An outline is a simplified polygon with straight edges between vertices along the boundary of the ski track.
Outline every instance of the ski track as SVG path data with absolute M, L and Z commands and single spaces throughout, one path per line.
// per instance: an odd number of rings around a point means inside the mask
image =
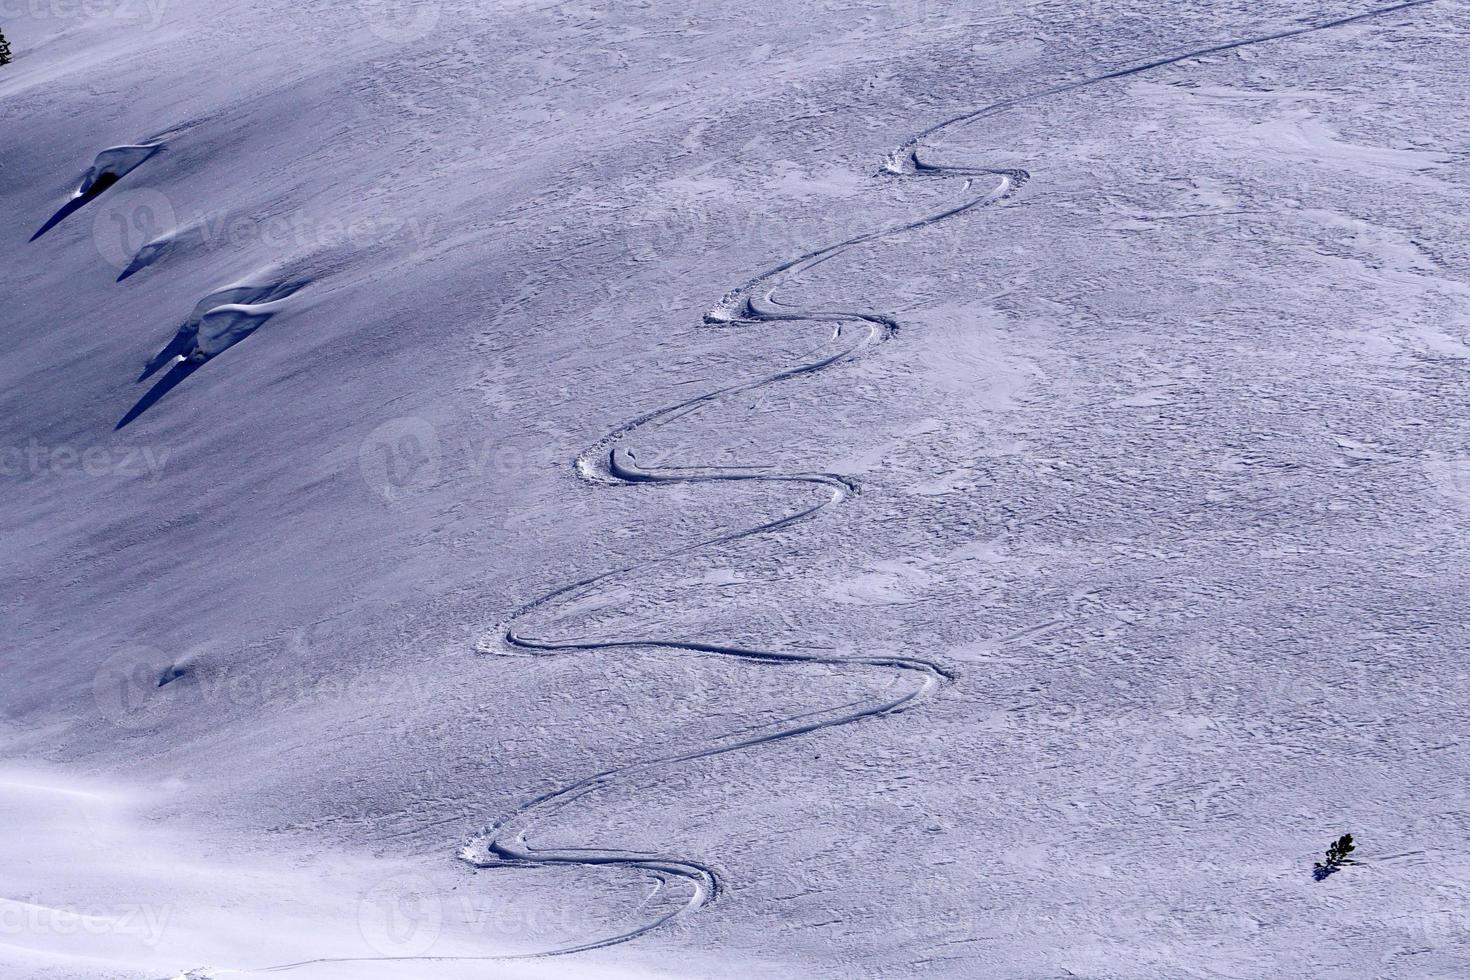
M 558 640 L 538 638 L 516 631 L 514 624 L 531 613 L 588 593 L 604 581 L 749 537 L 784 529 L 812 518 L 856 492 L 856 483 L 836 473 L 772 471 L 762 466 L 672 466 L 646 470 L 618 443 L 642 428 L 666 423 L 732 395 L 814 374 L 854 359 L 892 337 L 900 327 L 895 318 L 871 311 L 795 310 L 773 299 L 772 279 L 797 275 L 855 246 L 918 230 L 1009 197 L 1031 178 L 1026 170 L 929 164 L 918 157 L 921 142 L 943 131 L 1057 95 L 1215 54 L 1354 24 L 1438 2 L 1434 0 L 1409 0 L 1362 13 L 1194 49 L 1006 99 L 941 121 L 908 138 L 887 157 L 879 174 L 897 178 L 998 177 L 991 191 L 917 220 L 862 234 L 801 255 L 765 271 L 729 293 L 704 318 L 706 326 L 725 327 L 782 321 L 832 323 L 831 334 L 816 358 L 778 372 L 710 391 L 627 420 L 580 454 L 574 463 L 579 477 L 590 482 L 613 485 L 724 482 L 752 482 L 822 489 L 822 499 L 778 519 L 727 533 L 563 585 L 522 605 L 497 625 L 494 644 L 480 646 L 479 652 L 513 656 L 541 656 L 634 648 L 663 650 L 768 663 L 799 663 L 886 669 L 915 682 L 903 693 L 786 718 L 770 725 L 734 732 L 712 745 L 603 770 L 535 797 L 461 848 L 459 858 L 478 868 L 564 865 L 617 867 L 648 872 L 662 889 L 672 880 L 685 881 L 691 888 L 686 903 L 625 932 L 541 952 L 475 956 L 325 957 L 236 972 L 271 973 L 328 963 L 490 961 L 537 959 L 589 951 L 629 942 L 695 911 L 719 898 L 721 881 L 710 864 L 687 857 L 592 847 L 537 850 L 525 840 L 531 825 L 584 796 L 633 777 L 654 775 L 660 769 L 904 711 L 925 699 L 955 678 L 955 670 L 920 657 L 835 655 L 652 638 Z

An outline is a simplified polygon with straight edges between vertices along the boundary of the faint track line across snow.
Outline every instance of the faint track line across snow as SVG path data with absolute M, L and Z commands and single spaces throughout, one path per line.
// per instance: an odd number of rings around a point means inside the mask
M 577 471 L 584 479 L 601 484 L 756 482 L 822 490 L 819 500 L 774 521 L 731 532 L 567 584 L 527 602 L 505 618 L 496 630 L 494 644 L 481 652 L 531 656 L 632 648 L 667 650 L 761 662 L 802 663 L 888 669 L 915 682 L 904 693 L 880 695 L 870 702 L 816 711 L 729 736 L 715 744 L 604 770 L 539 795 L 462 847 L 460 858 L 478 867 L 558 865 L 613 866 L 648 872 L 663 884 L 679 879 L 691 889 L 685 904 L 624 932 L 541 952 L 512 955 L 319 958 L 246 972 L 279 972 L 321 963 L 409 960 L 424 961 L 531 959 L 593 950 L 634 940 L 716 900 L 722 884 L 709 864 L 688 857 L 593 847 L 536 849 L 525 838 L 532 826 L 567 804 L 628 778 L 652 775 L 663 768 L 899 712 L 922 701 L 954 678 L 951 669 L 919 657 L 834 655 L 641 637 L 599 640 L 540 639 L 517 630 L 514 623 L 530 614 L 585 594 L 614 577 L 805 521 L 852 496 L 855 484 L 837 473 L 777 472 L 759 467 L 682 466 L 644 469 L 620 443 L 639 429 L 669 422 L 728 396 L 817 373 L 851 360 L 893 336 L 900 325 L 891 317 L 870 311 L 798 310 L 774 302 L 770 283 L 778 277 L 795 276 L 854 247 L 920 229 L 1007 198 L 1031 178 L 1026 170 L 936 165 L 920 159 L 919 144 L 942 131 L 1064 93 L 1218 53 L 1319 32 L 1425 6 L 1438 0 L 1410 0 L 1362 13 L 1189 50 L 993 103 L 934 124 L 906 140 L 885 161 L 882 173 L 895 178 L 996 177 L 990 191 L 914 221 L 874 231 L 806 253 L 770 269 L 728 293 L 704 319 L 708 325 L 722 327 L 777 321 L 831 323 L 831 335 L 815 359 L 763 377 L 722 387 L 625 421 L 576 458 Z

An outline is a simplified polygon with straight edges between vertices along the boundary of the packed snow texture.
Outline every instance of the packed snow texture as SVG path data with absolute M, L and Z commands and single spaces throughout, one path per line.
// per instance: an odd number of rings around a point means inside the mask
M 1446 977 L 1470 975 L 1466 530 L 1470 527 L 1470 275 L 1465 0 L 1373 4 L 1359 0 L 1030 0 L 981 8 L 917 0 L 700 0 L 684 4 L 527 0 L 38 3 L 5 14 L 15 62 L 0 68 L 0 290 L 5 309 L 0 379 L 1 570 L 0 974 L 39 978 L 292 977 Z M 1341 833 L 1354 834 L 1357 864 L 1314 877 L 1312 864 Z

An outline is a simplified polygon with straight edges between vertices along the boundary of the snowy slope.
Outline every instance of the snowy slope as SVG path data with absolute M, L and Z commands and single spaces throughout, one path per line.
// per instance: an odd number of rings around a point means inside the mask
M 3 688 L 0 973 L 42 977 L 219 975 L 279 966 L 298 977 L 610 976 L 1456 976 L 1470 972 L 1463 534 L 1470 522 L 1464 371 L 1469 352 L 1464 3 L 1031 3 L 970 10 L 934 3 L 167 3 L 108 5 L 36 4 L 1 24 L 17 59 L 0 70 L 0 237 Z M 1358 837 L 1362 864 L 1316 882 L 1310 863 L 1342 831 Z

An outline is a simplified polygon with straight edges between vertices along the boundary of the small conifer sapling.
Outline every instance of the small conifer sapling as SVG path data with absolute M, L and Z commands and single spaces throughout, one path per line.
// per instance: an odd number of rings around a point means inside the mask
M 1348 856 L 1355 850 L 1352 834 L 1344 834 L 1330 845 L 1325 853 L 1325 860 L 1314 863 L 1314 876 L 1320 880 L 1335 872 L 1345 865 L 1357 863 Z

